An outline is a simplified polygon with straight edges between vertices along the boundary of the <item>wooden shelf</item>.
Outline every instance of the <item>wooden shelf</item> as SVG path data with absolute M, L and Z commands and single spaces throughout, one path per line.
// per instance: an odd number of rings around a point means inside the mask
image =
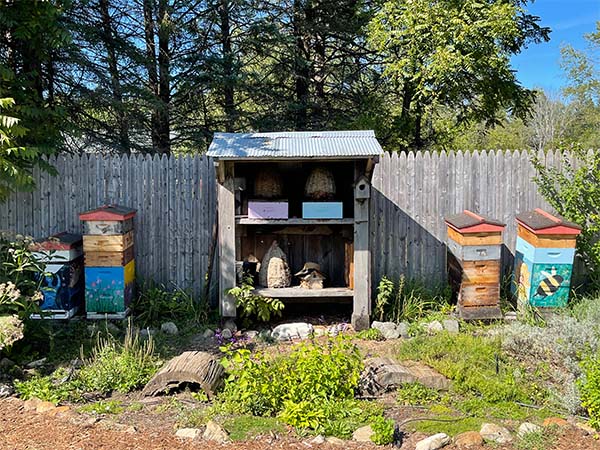
M 267 297 L 284 299 L 285 298 L 328 298 L 353 297 L 353 290 L 345 287 L 334 287 L 319 289 L 304 289 L 299 287 L 279 288 L 260 288 L 260 287 L 253 290 L 255 294 Z
M 295 225 L 350 225 L 354 224 L 354 218 L 330 219 L 304 219 L 300 218 L 280 219 L 259 219 L 243 217 L 236 217 L 236 224 L 243 225 L 278 225 L 282 226 Z

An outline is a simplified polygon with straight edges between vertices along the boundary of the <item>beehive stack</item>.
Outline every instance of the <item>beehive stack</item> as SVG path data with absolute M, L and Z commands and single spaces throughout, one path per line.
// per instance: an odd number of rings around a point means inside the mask
M 533 211 L 523 213 L 517 216 L 517 236 L 514 273 L 513 291 L 516 295 L 520 311 L 527 305 L 544 308 L 551 308 L 567 306 L 569 295 L 577 235 L 581 233 L 581 227 L 550 214 L 538 208 Z
M 502 233 L 505 224 L 466 210 L 461 213 L 445 219 L 448 229 L 448 265 L 449 281 L 458 299 L 458 312 L 461 318 L 468 320 L 476 320 L 501 318 L 502 314 L 499 306 L 500 290 Z
M 44 273 L 39 275 L 42 295 L 42 301 L 40 305 L 41 314 L 32 314 L 31 318 L 38 319 L 42 318 L 61 319 L 68 319 L 74 316 L 83 305 L 83 264 L 82 235 L 63 232 L 35 242 L 31 247 L 34 258 L 46 264 Z
M 135 214 L 135 209 L 118 206 L 102 206 L 102 207 L 79 214 L 84 226 L 83 246 L 85 261 L 85 298 L 87 317 L 91 319 L 104 318 L 124 318 L 128 313 L 128 307 L 133 296 L 135 275 L 133 222 Z

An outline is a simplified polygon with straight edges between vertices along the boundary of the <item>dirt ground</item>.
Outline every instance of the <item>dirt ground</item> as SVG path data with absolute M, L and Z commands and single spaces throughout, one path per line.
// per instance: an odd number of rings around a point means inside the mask
M 265 436 L 246 441 L 220 445 L 215 443 L 199 440 L 183 440 L 174 435 L 173 422 L 166 418 L 162 419 L 149 412 L 132 415 L 120 415 L 117 420 L 76 413 L 72 410 L 56 414 L 52 412 L 38 413 L 26 409 L 24 401 L 14 398 L 0 400 L 0 450 L 89 450 L 100 449 L 123 450 L 139 449 L 150 450 L 156 449 L 183 450 L 191 449 L 204 450 L 222 449 L 226 450 L 291 449 L 351 449 L 362 450 L 380 448 L 374 445 L 346 441 L 343 446 L 325 443 L 320 445 L 310 443 L 312 438 L 300 439 L 291 435 Z M 561 429 L 555 445 L 543 450 L 600 450 L 600 442 L 592 435 L 588 435 L 574 427 L 568 426 Z M 400 450 L 413 450 L 416 442 L 425 437 L 422 433 L 416 433 L 407 437 Z M 503 446 L 491 446 L 469 447 L 473 450 L 514 450 L 516 446 L 507 445 Z M 454 444 L 444 448 L 450 450 L 460 450 Z

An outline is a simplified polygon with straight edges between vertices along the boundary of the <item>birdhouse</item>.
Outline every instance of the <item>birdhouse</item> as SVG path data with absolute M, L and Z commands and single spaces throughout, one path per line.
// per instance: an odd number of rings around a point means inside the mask
M 514 270 L 513 291 L 517 298 L 519 306 L 521 309 L 528 304 L 537 307 L 565 307 L 568 301 L 575 253 L 576 237 L 581 233 L 581 227 L 538 208 L 532 211 L 517 215 L 517 238 Z

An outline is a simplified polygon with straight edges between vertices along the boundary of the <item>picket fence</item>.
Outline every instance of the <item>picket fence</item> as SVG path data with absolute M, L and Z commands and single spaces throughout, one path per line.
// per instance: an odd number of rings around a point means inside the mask
M 206 278 L 214 223 L 216 219 L 215 175 L 212 161 L 204 156 L 172 157 L 143 155 L 113 156 L 83 154 L 52 157 L 49 161 L 59 173 L 56 177 L 35 169 L 36 189 L 32 192 L 14 194 L 1 206 L 0 229 L 41 237 L 61 231 L 81 232 L 78 213 L 105 204 L 123 204 L 137 209 L 135 237 L 135 255 L 138 278 L 201 292 Z M 467 208 L 503 221 L 508 225 L 505 236 L 506 247 L 503 257 L 508 268 L 516 237 L 515 217 L 517 213 L 539 207 L 549 207 L 540 195 L 533 180 L 535 173 L 528 152 L 464 152 L 436 153 L 424 152 L 383 155 L 374 172 L 371 207 L 372 278 L 376 283 L 384 274 L 397 279 L 401 274 L 431 282 L 442 281 L 445 277 L 445 216 Z M 547 164 L 560 165 L 560 154 L 550 152 L 545 155 Z

